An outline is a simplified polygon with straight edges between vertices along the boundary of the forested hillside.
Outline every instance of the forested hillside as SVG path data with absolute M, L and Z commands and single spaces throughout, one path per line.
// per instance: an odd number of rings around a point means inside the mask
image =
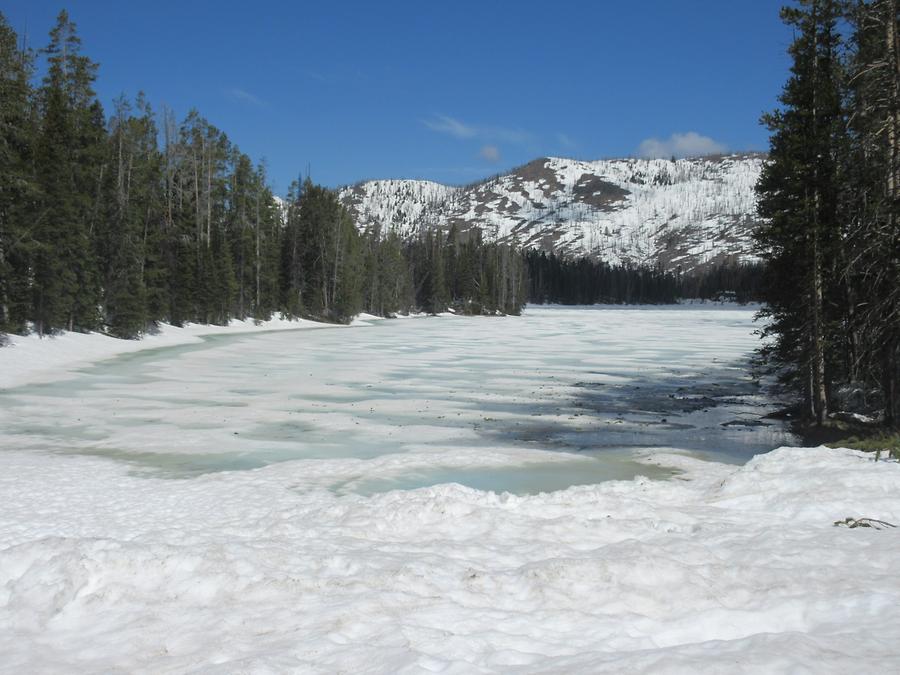
M 747 154 L 677 159 L 623 159 L 588 161 L 550 157 L 537 159 L 503 174 L 459 188 L 421 180 L 372 180 L 342 189 L 339 197 L 362 226 L 376 223 L 412 234 L 423 228 L 456 226 L 460 231 L 479 228 L 486 240 L 502 242 L 574 258 L 585 257 L 619 267 L 661 268 L 668 272 L 703 272 L 715 266 L 752 263 L 758 260 L 753 251 L 752 230 L 757 223 L 755 186 L 764 162 L 763 154 Z
M 528 301 L 536 304 L 553 303 L 572 305 L 598 304 L 659 304 L 674 303 L 684 299 L 747 302 L 758 301 L 761 296 L 764 270 L 762 264 L 724 265 L 713 266 L 688 274 L 666 271 L 662 268 L 617 266 L 586 256 L 575 258 L 532 249 L 524 252 L 529 282 Z
M 292 185 L 287 202 L 274 198 L 263 166 L 255 163 L 195 109 L 179 122 L 168 109 L 157 114 L 141 94 L 134 102 L 120 97 L 107 117 L 93 89 L 99 65 L 83 54 L 74 23 L 63 10 L 45 48 L 36 53 L 22 47 L 10 25 L 0 14 L 0 331 L 50 333 L 59 330 L 103 330 L 120 337 L 137 337 L 158 321 L 223 323 L 234 317 L 266 319 L 276 312 L 342 322 L 362 311 L 385 315 L 413 310 L 518 313 L 525 300 L 524 264 L 519 253 L 506 244 L 482 242 L 477 236 L 427 232 L 405 239 L 376 227 L 359 231 L 332 191 L 313 184 L 308 177 Z M 35 82 L 35 65 L 42 58 L 42 80 Z

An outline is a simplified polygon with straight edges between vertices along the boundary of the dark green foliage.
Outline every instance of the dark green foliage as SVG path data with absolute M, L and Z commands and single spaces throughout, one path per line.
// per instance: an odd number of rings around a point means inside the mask
M 17 37 L 0 13 L 0 331 L 23 331 L 30 314 L 30 266 L 34 244 L 31 221 L 39 194 L 35 178 L 33 162 L 36 116 L 34 96 L 29 81 L 32 69 L 32 55 L 17 46 Z
M 659 304 L 672 303 L 680 299 L 731 300 L 743 303 L 759 300 L 763 269 L 758 265 L 723 265 L 685 275 L 638 267 L 614 266 L 586 257 L 571 259 L 532 249 L 525 254 L 529 281 L 528 300 L 536 304 L 553 303 L 572 305 L 605 303 L 610 304 Z
M 410 268 L 404 255 L 403 240 L 396 232 L 390 232 L 383 238 L 377 230 L 365 234 L 362 244 L 365 248 L 364 261 L 363 302 L 367 312 L 382 316 L 390 316 L 403 312 L 408 312 L 414 305 L 414 301 Z
M 301 188 L 296 184 L 292 186 L 290 193 L 284 246 L 282 256 L 285 283 L 284 308 L 286 313 L 296 316 L 306 316 L 344 323 L 361 311 L 363 302 L 362 287 L 364 271 L 364 249 L 357 229 L 333 191 L 314 184 L 308 177 Z
M 849 137 L 844 156 L 843 195 L 843 213 L 846 219 L 844 252 L 847 301 L 847 370 L 851 379 L 866 382 L 880 382 L 886 424 L 900 426 L 900 263 L 900 28 L 897 23 L 900 4 L 897 0 L 873 0 L 849 5 L 848 20 L 853 27 L 852 46 L 848 67 L 846 114 Z
M 772 132 L 770 158 L 758 186 L 760 213 L 766 220 L 755 236 L 768 267 L 765 293 L 768 334 L 774 338 L 764 354 L 783 380 L 806 398 L 806 413 L 821 427 L 826 424 L 831 408 L 843 406 L 840 391 L 880 389 L 885 423 L 895 425 L 900 417 L 900 222 L 900 47 L 897 0 L 842 2 L 834 0 L 802 0 L 781 14 L 797 36 L 790 49 L 793 70 L 781 97 L 782 108 L 763 118 Z M 838 29 L 847 33 L 843 42 Z
M 35 169 L 41 197 L 33 233 L 35 249 L 32 261 L 34 318 L 39 334 L 59 329 L 92 329 L 99 325 L 98 311 L 100 287 L 91 236 L 98 214 L 105 134 L 102 111 L 92 88 L 98 66 L 80 53 L 80 41 L 67 14 L 62 11 L 50 36 L 50 45 L 42 52 L 47 56 L 48 70 L 39 93 L 41 122 L 35 145 Z
M 519 314 L 526 301 L 527 284 L 524 258 L 520 252 L 506 244 L 484 243 L 479 230 L 473 229 L 461 234 L 454 227 L 445 234 L 439 231 L 428 230 L 415 240 L 407 243 L 405 255 L 409 263 L 416 307 L 430 313 L 439 313 L 449 310 L 465 314 Z
M 147 270 L 153 268 L 162 213 L 162 197 L 158 178 L 162 161 L 157 146 L 157 131 L 152 110 L 140 95 L 136 104 L 138 115 L 133 115 L 130 104 L 124 99 L 119 98 L 110 126 L 102 209 L 104 217 L 97 227 L 96 246 L 98 258 L 103 264 L 105 322 L 110 333 L 119 337 L 137 338 L 149 325 L 151 295 L 154 308 L 159 308 L 158 290 L 152 284 L 148 293 Z
M 837 219 L 837 156 L 842 130 L 840 90 L 839 39 L 836 27 L 840 8 L 835 0 L 802 0 L 799 7 L 782 9 L 782 19 L 795 29 L 796 38 L 789 51 L 793 61 L 790 77 L 780 98 L 783 108 L 762 118 L 772 133 L 770 157 L 758 184 L 759 212 L 766 221 L 755 233 L 760 252 L 769 265 L 765 315 L 770 318 L 767 331 L 776 338 L 769 357 L 783 365 L 783 380 L 803 388 L 811 414 L 821 423 L 827 418 L 830 374 L 827 353 L 834 339 L 833 328 L 838 320 L 833 296 L 840 292 L 836 284 L 826 281 L 835 279 L 840 228 Z
M 45 49 L 46 73 L 37 89 L 32 84 L 32 55 L 18 47 L 16 35 L 0 14 L 0 331 L 49 333 L 59 330 L 102 330 L 120 338 L 138 338 L 159 322 L 227 323 L 231 318 L 266 320 L 276 313 L 344 323 L 362 311 L 387 316 L 419 310 L 437 313 L 449 309 L 473 313 L 518 313 L 524 301 L 524 266 L 519 253 L 507 246 L 482 243 L 477 233 L 426 231 L 410 242 L 393 232 L 359 232 L 334 192 L 307 180 L 293 184 L 286 205 L 272 195 L 263 166 L 255 166 L 223 133 L 193 109 L 179 126 L 168 109 L 158 119 L 142 94 L 133 103 L 120 96 L 107 123 L 92 88 L 98 65 L 81 53 L 81 42 L 66 12 L 61 12 Z

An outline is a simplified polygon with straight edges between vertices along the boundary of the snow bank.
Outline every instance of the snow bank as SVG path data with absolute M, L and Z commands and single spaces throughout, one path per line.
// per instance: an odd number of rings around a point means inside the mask
M 227 326 L 204 324 L 187 324 L 179 328 L 162 322 L 155 333 L 145 335 L 141 340 L 123 340 L 99 333 L 84 333 L 66 332 L 41 338 L 36 335 L 5 335 L 6 344 L 0 347 L 0 389 L 28 384 L 58 380 L 80 367 L 123 354 L 152 349 L 201 342 L 204 336 L 304 329 L 339 328 L 345 326 L 302 319 L 275 318 L 265 321 L 232 319 Z M 353 319 L 350 326 L 366 326 L 386 319 L 379 316 L 363 313 Z M 426 314 L 397 315 L 397 319 L 422 318 Z
M 614 482 L 528 497 L 482 492 L 452 484 L 366 497 L 300 489 L 312 461 L 287 462 L 255 471 L 213 474 L 186 481 L 133 477 L 119 464 L 94 458 L 47 456 L 10 452 L 0 455 L 0 648 L 3 672 L 127 671 L 132 672 L 524 672 L 897 672 L 900 664 L 900 586 L 896 573 L 900 530 L 845 529 L 832 524 L 846 517 L 873 517 L 900 524 L 900 466 L 855 451 L 785 448 L 736 467 L 663 454 L 647 461 L 681 464 L 682 480 Z
M 276 318 L 263 322 L 233 319 L 227 326 L 203 324 L 186 324 L 183 328 L 161 323 L 158 331 L 139 340 L 124 340 L 97 333 L 84 333 L 66 332 L 41 338 L 36 335 L 22 336 L 6 335 L 7 344 L 0 348 L 0 389 L 27 384 L 57 380 L 79 367 L 122 354 L 163 347 L 201 342 L 204 336 L 228 333 L 242 333 L 327 327 L 331 325 L 301 319 L 291 320 Z

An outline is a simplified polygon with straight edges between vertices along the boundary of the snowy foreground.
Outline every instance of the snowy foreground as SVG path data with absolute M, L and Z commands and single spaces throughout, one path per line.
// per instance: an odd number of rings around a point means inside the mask
M 472 421 L 487 404 L 512 427 L 535 415 L 533 405 L 548 396 L 555 444 L 586 424 L 564 405 L 589 371 L 607 384 L 665 371 L 658 357 L 680 343 L 679 368 L 696 368 L 741 352 L 750 342 L 747 313 L 723 311 L 537 312 L 520 320 L 439 319 L 263 335 L 182 348 L 69 372 L 56 384 L 20 366 L 19 381 L 36 383 L 6 390 L 0 400 L 0 670 L 11 673 L 58 672 L 569 673 L 576 672 L 900 672 L 900 530 L 836 527 L 838 519 L 868 517 L 900 524 L 900 465 L 848 450 L 783 448 L 739 465 L 705 461 L 669 450 L 645 448 L 631 459 L 651 476 L 679 470 L 671 480 L 608 481 L 535 495 L 488 492 L 453 483 L 390 491 L 352 489 L 362 478 L 397 478 L 439 464 L 447 471 L 606 466 L 596 458 L 517 445 L 503 434 L 486 435 Z M 210 446 L 221 456 L 269 452 L 273 462 L 254 470 L 216 471 L 174 479 L 161 471 L 175 454 L 194 457 Z M 298 360 L 308 379 L 265 368 L 269 352 L 303 344 Z M 353 445 L 370 436 L 370 445 L 354 454 L 322 455 L 338 437 Z M 649 425 L 641 411 L 615 415 L 612 427 Z M 432 352 L 449 384 L 441 391 L 415 364 L 435 369 Z M 463 393 L 466 367 L 481 373 L 483 393 Z M 235 377 L 256 391 L 244 406 L 226 383 Z M 280 434 L 238 435 L 257 416 Z M 238 354 L 258 378 L 223 369 Z M 680 414 L 700 431 L 714 411 Z M 499 366 L 489 335 L 514 351 Z M 32 346 L 0 351 L 0 372 L 12 372 L 11 352 Z M 287 436 L 281 415 L 299 418 L 297 437 Z M 600 411 L 596 439 L 611 434 Z M 544 378 L 556 381 L 550 391 L 532 392 Z M 372 344 L 394 365 L 373 359 Z M 434 340 L 425 351 L 415 343 L 430 335 Z M 560 352 L 541 357 L 550 343 Z

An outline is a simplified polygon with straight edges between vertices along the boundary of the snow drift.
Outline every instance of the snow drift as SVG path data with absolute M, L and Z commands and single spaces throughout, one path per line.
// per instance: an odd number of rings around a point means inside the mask
M 364 497 L 295 489 L 307 470 L 306 461 L 177 481 L 130 476 L 122 465 L 89 457 L 50 457 L 6 451 L 0 459 L 0 648 L 3 672 L 127 671 L 132 672 L 523 672 L 891 672 L 900 668 L 900 587 L 895 570 L 900 548 L 899 531 L 835 528 L 834 520 L 868 515 L 900 523 L 900 467 L 851 450 L 782 449 L 736 467 L 664 455 L 654 460 L 680 466 L 681 480 L 614 482 L 527 497 L 482 492 L 452 484 Z

